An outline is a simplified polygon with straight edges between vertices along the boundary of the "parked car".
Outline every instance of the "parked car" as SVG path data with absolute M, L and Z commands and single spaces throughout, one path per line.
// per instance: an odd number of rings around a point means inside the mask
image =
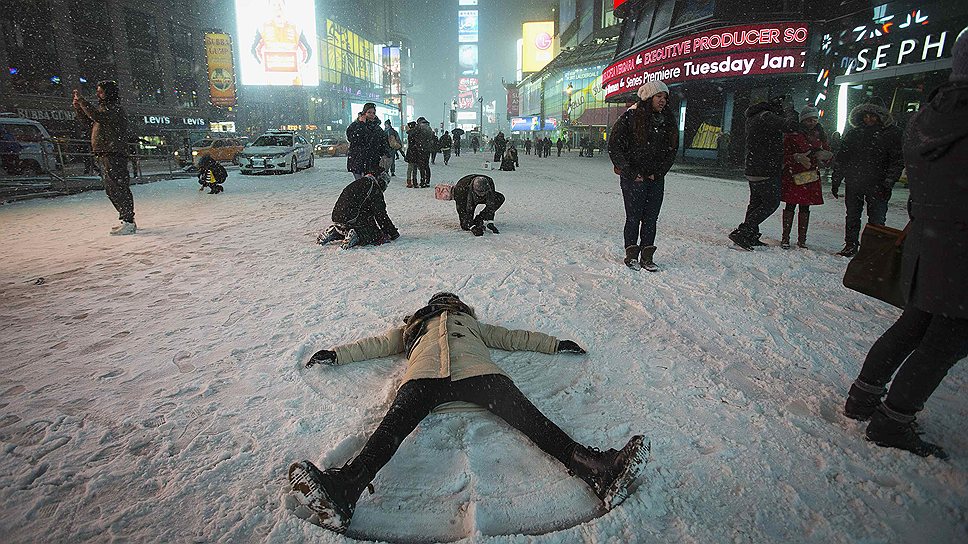
M 58 163 L 54 145 L 50 135 L 43 125 L 35 120 L 17 117 L 0 115 L 0 125 L 5 133 L 10 134 L 19 145 L 19 154 L 7 159 L 7 164 L 16 163 L 15 171 L 36 174 L 58 170 Z
M 294 173 L 302 166 L 309 168 L 314 167 L 314 156 L 311 145 L 302 136 L 291 131 L 275 130 L 270 130 L 259 137 L 249 145 L 243 149 L 239 156 L 240 171 L 244 176 L 258 171 L 265 172 L 283 172 Z
M 349 142 L 347 141 L 336 138 L 328 138 L 322 140 L 315 145 L 315 154 L 319 156 L 344 156 L 348 154 L 349 146 Z

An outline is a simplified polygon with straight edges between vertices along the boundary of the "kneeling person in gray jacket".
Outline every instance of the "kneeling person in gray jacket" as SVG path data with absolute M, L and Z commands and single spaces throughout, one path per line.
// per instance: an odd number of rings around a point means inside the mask
M 604 452 L 578 444 L 531 403 L 490 357 L 489 348 L 517 351 L 522 350 L 546 353 L 586 353 L 577 343 L 536 332 L 509 329 L 478 322 L 474 310 L 452 293 L 442 292 L 434 295 L 424 307 L 405 319 L 404 325 L 379 336 L 317 352 L 306 365 L 336 365 L 406 353 L 409 360 L 409 368 L 388 412 L 357 456 L 340 468 L 319 469 L 309 461 L 296 462 L 289 468 L 289 479 L 298 500 L 316 514 L 309 520 L 335 532 L 346 532 L 361 493 L 391 458 L 401 443 L 431 411 L 452 403 L 477 405 L 493 413 L 524 434 L 541 449 L 561 462 L 570 472 L 584 480 L 608 510 L 619 504 L 629 495 L 629 486 L 641 472 L 648 458 L 650 447 L 642 436 L 634 436 L 622 450 L 610 449 Z

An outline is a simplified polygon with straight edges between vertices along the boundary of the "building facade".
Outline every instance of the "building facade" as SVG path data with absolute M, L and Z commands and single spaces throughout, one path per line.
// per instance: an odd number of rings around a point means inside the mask
M 143 149 L 166 143 L 176 144 L 188 133 L 207 133 L 210 114 L 208 87 L 203 39 L 195 0 L 107 0 L 96 5 L 80 0 L 6 0 L 0 13 L 0 110 L 40 121 L 54 137 L 85 138 L 87 133 L 76 120 L 72 105 L 72 89 L 78 89 L 90 100 L 94 99 L 96 81 L 107 79 L 118 81 L 123 105 L 128 113 L 130 133 L 148 144 Z
M 901 122 L 917 108 L 931 86 L 944 81 L 950 68 L 950 48 L 965 20 L 963 3 L 944 1 L 922 4 L 911 2 L 882 3 L 859 0 L 828 0 L 808 4 L 801 0 L 616 0 L 616 12 L 623 22 L 615 57 L 602 75 L 608 101 L 626 104 L 635 100 L 634 91 L 646 80 L 662 80 L 672 89 L 671 106 L 677 108 L 682 136 L 682 155 L 687 158 L 724 160 L 741 164 L 745 145 L 745 109 L 754 103 L 784 94 L 797 110 L 810 104 L 821 109 L 821 122 L 829 132 L 845 129 L 850 108 L 863 101 L 875 100 L 892 110 Z

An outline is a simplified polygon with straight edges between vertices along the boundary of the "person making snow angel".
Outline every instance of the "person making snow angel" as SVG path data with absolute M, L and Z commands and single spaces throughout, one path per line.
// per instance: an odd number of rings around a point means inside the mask
M 294 463 L 289 467 L 289 479 L 297 499 L 314 513 L 309 521 L 342 534 L 349 525 L 359 497 L 381 468 L 387 464 L 402 442 L 431 411 L 446 403 L 465 402 L 483 407 L 520 431 L 539 447 L 588 484 L 607 509 L 614 508 L 628 496 L 630 486 L 643 469 L 651 448 L 642 436 L 635 436 L 620 450 L 610 449 L 604 452 L 578 444 L 529 401 L 502 370 L 491 360 L 489 348 L 548 353 L 586 353 L 577 343 L 536 332 L 509 329 L 479 322 L 474 310 L 452 293 L 442 292 L 434 294 L 425 306 L 406 318 L 402 326 L 392 329 L 382 336 L 369 338 L 315 353 L 306 366 L 343 364 L 407 353 L 409 368 L 386 415 L 356 457 L 341 467 L 321 470 L 308 460 Z
M 399 238 L 400 234 L 387 214 L 385 200 L 383 194 L 387 186 L 388 180 L 386 172 L 379 172 L 378 175 L 368 174 L 352 182 L 344 188 L 337 200 L 332 213 L 333 224 L 317 236 L 317 244 L 325 245 L 336 240 L 342 240 L 341 249 L 347 249 L 359 245 L 378 245 Z
M 654 262 L 656 226 L 664 194 L 664 177 L 673 164 L 678 146 L 679 135 L 676 121 L 667 105 L 669 96 L 668 87 L 660 81 L 652 81 L 641 86 L 637 92 L 639 101 L 631 106 L 612 127 L 610 139 L 609 154 L 615 172 L 619 175 L 626 213 L 624 232 L 625 265 L 634 269 L 643 268 L 653 272 L 659 269 Z

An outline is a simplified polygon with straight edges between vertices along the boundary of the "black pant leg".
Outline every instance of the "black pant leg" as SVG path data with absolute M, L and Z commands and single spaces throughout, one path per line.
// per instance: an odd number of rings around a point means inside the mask
M 484 221 L 493 221 L 495 216 L 495 212 L 502 206 L 505 201 L 505 198 L 503 194 L 499 192 L 495 192 L 491 195 L 490 195 L 486 202 L 485 208 L 478 214 L 478 218 Z
M 875 386 L 884 386 L 890 382 L 895 372 L 920 343 L 931 321 L 931 314 L 908 305 L 897 321 L 875 341 L 866 357 L 859 376 L 859 380 L 867 384 Z
M 134 206 L 133 197 L 129 185 L 128 161 L 124 155 L 115 153 L 98 155 L 102 172 L 101 173 L 106 194 L 119 213 L 119 220 L 127 222 L 134 222 Z
M 861 218 L 864 207 L 865 199 L 865 192 L 856 187 L 856 182 L 852 184 L 849 181 L 846 185 L 844 197 L 846 209 L 845 222 L 845 243 L 850 244 L 858 244 L 861 230 Z
M 968 355 L 968 319 L 952 318 L 935 314 L 926 314 L 930 316 L 930 321 L 917 346 L 899 369 L 892 383 L 885 401 L 890 408 L 902 413 L 912 415 L 920 411 L 954 364 Z
M 449 378 L 409 380 L 400 387 L 390 408 L 359 454 L 347 466 L 351 472 L 363 474 L 366 482 L 371 481 L 382 467 L 387 464 L 402 442 L 435 407 L 445 401 L 451 385 Z
M 464 379 L 453 383 L 457 400 L 464 400 L 484 407 L 524 434 L 541 449 L 567 466 L 569 458 L 574 449 L 576 442 L 532 404 L 507 376 L 494 374 Z

